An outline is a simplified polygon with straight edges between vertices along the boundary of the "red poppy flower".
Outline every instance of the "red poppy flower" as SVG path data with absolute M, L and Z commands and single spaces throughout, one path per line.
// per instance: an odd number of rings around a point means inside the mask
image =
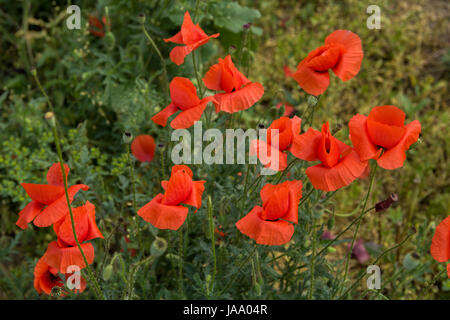
M 172 37 L 164 40 L 166 42 L 172 42 L 178 44 L 182 44 L 185 46 L 178 46 L 172 49 L 170 53 L 170 58 L 175 64 L 179 65 L 183 64 L 186 56 L 194 50 L 208 42 L 210 38 L 216 38 L 221 34 L 217 33 L 209 36 L 202 30 L 198 24 L 196 26 L 192 21 L 190 15 L 188 11 L 185 12 L 183 23 L 182 22 L 181 31 L 176 34 Z
M 176 77 L 170 82 L 170 89 L 171 103 L 164 109 L 152 117 L 152 121 L 161 126 L 166 126 L 168 118 L 180 110 L 181 112 L 171 121 L 171 127 L 175 129 L 182 129 L 191 127 L 196 121 L 200 120 L 208 102 L 215 101 L 213 97 L 207 97 L 201 100 L 198 98 L 196 88 L 188 78 Z
M 280 107 L 284 105 L 285 109 L 283 116 L 288 117 L 295 111 L 294 107 L 290 104 L 286 102 L 284 103 L 281 102 L 276 105 L 276 107 L 277 109 L 282 108 Z
M 70 265 L 76 265 L 82 268 L 86 267 L 84 260 L 77 246 L 73 233 L 70 215 L 66 215 L 65 218 L 54 224 L 53 228 L 57 236 L 57 240 L 50 243 L 45 254 L 42 259 L 48 264 L 62 273 L 65 273 Z M 95 221 L 95 206 L 87 200 L 85 205 L 73 209 L 72 211 L 78 240 L 89 264 L 93 263 L 94 257 L 94 248 L 92 244 L 83 242 L 97 238 L 103 238 L 102 234 L 98 228 Z
M 415 120 L 404 126 L 405 114 L 401 109 L 394 106 L 377 106 L 372 109 L 368 117 L 359 114 L 353 117 L 349 123 L 349 128 L 350 138 L 362 161 L 370 159 L 376 159 L 378 164 L 385 169 L 392 170 L 403 166 L 406 156 L 405 152 L 413 143 L 417 141 L 421 130 L 421 126 L 419 121 Z M 383 155 L 379 155 L 384 148 Z
M 188 213 L 188 208 L 181 205 L 182 204 L 189 205 L 200 209 L 202 196 L 205 181 L 192 181 L 193 174 L 189 167 L 182 165 L 176 165 L 172 167 L 171 178 L 167 181 L 161 181 L 165 194 L 159 194 L 138 211 L 138 215 L 151 224 L 160 229 L 166 229 L 177 230 L 184 222 Z
M 298 208 L 299 202 L 302 196 L 302 182 L 298 180 L 292 181 L 286 181 L 278 185 L 266 184 L 262 189 L 260 193 L 262 201 L 262 207 L 256 206 L 244 217 L 236 223 L 236 227 L 244 234 L 255 240 L 257 244 L 270 245 L 281 245 L 289 242 L 292 237 L 294 230 L 294 225 L 288 222 L 298 224 Z
M 301 129 L 301 119 L 295 115 L 292 119 L 286 117 L 282 117 L 272 122 L 267 131 L 267 136 L 266 141 L 260 140 L 252 140 L 250 147 L 250 154 L 255 155 L 256 154 L 258 158 L 266 167 L 276 171 L 284 170 L 287 165 L 287 154 L 283 151 L 289 151 L 292 145 L 295 136 L 299 134 Z M 272 154 L 279 161 L 272 161 Z M 278 137 L 278 145 L 276 145 L 276 137 Z
M 54 163 L 50 168 L 47 174 L 47 180 L 48 184 L 39 184 L 23 183 L 21 184 L 32 200 L 19 214 L 19 218 L 15 224 L 22 229 L 27 229 L 28 223 L 34 220 L 34 224 L 38 227 L 46 227 L 54 223 L 64 217 L 69 212 L 68 209 L 63 183 L 62 171 L 59 163 Z M 83 184 L 77 184 L 68 188 L 69 199 L 71 203 L 75 195 L 80 189 L 88 191 L 89 187 Z M 70 168 L 64 164 L 66 176 L 66 180 Z
M 89 28 L 89 32 L 93 35 L 99 37 L 104 37 L 105 35 L 104 26 L 107 26 L 106 17 L 103 16 L 101 21 L 94 15 L 89 15 L 88 18 Z M 108 23 L 108 26 L 110 26 L 110 23 Z
M 132 153 L 139 161 L 144 162 L 151 162 L 154 156 L 155 150 L 155 142 L 152 136 L 148 135 L 138 135 L 133 141 L 131 145 L 131 151 Z
M 359 72 L 363 57 L 363 52 L 360 38 L 355 34 L 347 30 L 337 30 L 330 34 L 326 39 L 324 45 L 310 52 L 306 58 L 299 63 L 293 77 L 306 92 L 313 95 L 318 95 L 323 93 L 327 88 L 329 84 L 330 78 L 328 70 L 330 69 L 343 81 L 347 81 L 353 78 Z
M 218 101 L 214 102 L 217 112 L 222 111 L 229 113 L 232 113 L 247 109 L 253 105 L 261 98 L 264 93 L 264 88 L 259 82 L 250 82 L 242 73 L 237 70 L 232 61 L 230 54 L 223 59 L 219 58 L 217 64 L 213 65 L 205 75 L 203 81 L 206 87 L 214 91 L 226 91 L 223 93 L 218 93 L 213 97 Z
M 41 258 L 37 263 L 34 270 L 34 286 L 39 295 L 43 292 L 50 296 L 51 290 L 55 287 L 63 287 L 63 282 L 61 278 L 58 274 L 58 270 L 50 266 Z M 80 289 L 75 292 L 80 293 L 84 291 L 86 287 L 86 280 L 81 277 L 80 282 Z M 65 274 L 66 279 L 72 274 Z
M 432 239 L 432 243 L 430 249 L 431 254 L 436 261 L 441 262 L 446 262 L 450 260 L 450 216 L 446 217 L 437 227 L 434 235 Z
M 294 139 L 290 152 L 296 157 L 308 161 L 321 161 L 320 164 L 307 168 L 305 172 L 315 188 L 325 191 L 333 191 L 348 185 L 357 178 L 363 175 L 368 165 L 368 161 L 361 161 L 357 153 L 349 146 L 333 137 L 329 129 L 329 124 L 327 121 L 322 127 L 322 131 L 320 132 L 311 128 L 305 133 L 298 136 Z

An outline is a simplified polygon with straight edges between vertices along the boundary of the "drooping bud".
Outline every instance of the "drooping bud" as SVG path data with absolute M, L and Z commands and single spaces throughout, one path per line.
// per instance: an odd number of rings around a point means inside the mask
M 391 207 L 392 204 L 398 201 L 398 196 L 396 193 L 392 193 L 387 199 L 377 203 L 375 206 L 375 211 L 377 212 L 381 212 L 386 210 Z
M 106 281 L 108 281 L 111 277 L 113 273 L 113 268 L 112 264 L 108 264 L 110 265 L 106 266 L 103 272 L 103 279 Z
M 110 50 L 114 49 L 116 41 L 114 34 L 111 32 L 107 32 L 105 38 L 105 42 L 108 49 Z

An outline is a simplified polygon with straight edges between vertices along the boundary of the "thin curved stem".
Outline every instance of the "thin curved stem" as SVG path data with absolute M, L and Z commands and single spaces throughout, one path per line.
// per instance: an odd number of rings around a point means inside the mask
M 345 282 L 348 274 L 349 264 L 353 249 L 362 220 L 361 217 L 364 215 L 366 207 L 372 188 L 375 175 L 378 166 L 376 163 L 371 175 L 368 190 L 362 206 L 361 213 L 359 217 L 359 220 L 354 233 L 353 236 L 350 248 L 347 257 L 345 265 L 345 269 L 343 281 L 343 286 L 345 286 Z

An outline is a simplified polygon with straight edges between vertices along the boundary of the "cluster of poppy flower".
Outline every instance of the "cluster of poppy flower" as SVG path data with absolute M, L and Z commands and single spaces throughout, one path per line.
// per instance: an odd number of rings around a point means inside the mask
M 288 118 L 294 109 L 287 106 L 285 114 L 269 126 L 266 140 L 256 140 L 251 142 L 250 152 L 256 155 L 266 167 L 279 171 L 287 169 L 287 157 L 290 152 L 294 157 L 310 162 L 321 162 L 306 169 L 306 174 L 314 188 L 328 192 L 347 186 L 357 178 L 367 177 L 369 170 L 369 159 L 375 159 L 380 167 L 391 170 L 401 167 L 406 157 L 405 152 L 419 137 L 421 126 L 417 120 L 405 125 L 405 112 L 394 106 L 378 106 L 373 108 L 367 117 L 359 114 L 349 121 L 350 140 L 354 143 L 352 147 L 338 140 L 331 134 L 329 123 L 324 123 L 320 131 L 310 128 L 301 135 L 301 119 L 296 116 Z M 259 83 L 250 81 L 236 68 L 229 55 L 210 68 L 203 78 L 203 83 L 208 89 L 219 92 L 212 96 L 200 99 L 194 86 L 188 78 L 175 77 L 170 84 L 171 103 L 151 119 L 163 127 L 172 115 L 181 111 L 171 122 L 171 127 L 175 129 L 190 127 L 201 118 L 208 102 L 212 102 L 217 112 L 233 113 L 250 108 L 262 97 L 265 88 Z M 337 30 L 327 37 L 324 45 L 312 51 L 299 63 L 295 72 L 285 67 L 285 74 L 295 79 L 306 92 L 313 95 L 320 95 L 327 89 L 330 79 L 330 69 L 343 81 L 349 81 L 359 72 L 363 57 L 361 41 L 357 35 L 347 30 Z M 302 181 L 292 180 L 277 185 L 267 184 L 261 190 L 262 207 L 257 205 L 243 218 L 235 224 L 239 230 L 260 244 L 279 245 L 289 242 L 294 232 L 293 224 L 298 223 L 298 205 L 301 197 Z M 199 208 L 204 181 L 192 181 L 192 172 L 187 166 L 173 166 L 171 180 L 162 182 L 165 194 L 160 194 L 139 210 L 138 215 L 158 228 L 177 230 L 185 220 L 189 210 L 179 204 L 187 204 Z M 219 34 L 208 36 L 198 25 L 194 25 L 187 11 L 180 32 L 165 41 L 184 45 L 175 47 L 170 54 L 171 60 L 178 65 L 182 64 L 187 55 Z M 277 165 L 266 161 L 272 154 L 276 154 Z M 274 136 L 278 136 L 277 143 L 272 143 Z
M 20 213 L 16 225 L 22 229 L 26 229 L 31 221 L 36 227 L 47 227 L 52 225 L 58 239 L 49 244 L 45 253 L 37 262 L 34 272 L 34 286 L 38 293 L 51 294 L 52 287 L 63 287 L 63 283 L 59 274 L 63 274 L 67 278 L 76 266 L 80 269 L 86 267 L 82 255 L 77 246 L 72 227 L 72 223 L 65 193 L 63 175 L 60 162 L 53 164 L 47 172 L 47 184 L 21 183 L 23 187 L 32 200 Z M 95 206 L 88 201 L 83 205 L 73 209 L 73 217 L 77 237 L 87 261 L 90 265 L 94 259 L 94 248 L 92 244 L 86 241 L 103 237 L 95 222 Z M 68 187 L 68 201 L 72 202 L 79 190 L 86 190 L 90 188 L 82 183 Z M 76 288 L 75 292 L 83 292 L 86 286 L 86 279 L 80 278 L 80 287 Z M 64 168 L 66 182 L 69 168 L 65 163 Z

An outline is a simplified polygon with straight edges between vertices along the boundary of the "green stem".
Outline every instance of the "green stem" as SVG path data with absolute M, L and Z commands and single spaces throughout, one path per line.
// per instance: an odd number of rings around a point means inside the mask
M 220 293 L 219 296 L 223 294 L 232 284 L 236 279 L 243 267 L 249 260 L 253 256 L 257 249 L 257 245 L 255 245 L 253 250 L 252 251 L 244 260 L 239 267 L 237 272 L 235 273 L 233 277 L 228 283 L 225 287 Z
M 191 53 L 193 65 L 198 87 L 199 87 L 200 99 L 203 99 L 204 92 L 203 88 L 204 89 L 202 84 L 200 75 L 198 71 L 195 56 L 195 51 L 194 51 Z
M 89 265 L 80 243 L 77 236 L 72 210 L 71 203 L 69 196 L 68 191 L 67 179 L 65 171 L 64 162 L 60 145 L 60 142 L 58 134 L 56 125 L 56 121 L 54 113 L 53 113 L 50 119 L 57 151 L 61 168 L 66 199 L 69 211 L 71 222 L 72 229 L 75 241 L 80 252 L 87 269 L 88 273 L 89 282 L 93 284 L 97 298 L 103 300 L 104 296 L 102 291 Z M 37 75 L 37 71 L 33 69 L 32 73 L 38 85 L 40 90 L 46 98 L 50 107 L 53 112 L 53 106 L 48 96 L 42 86 Z
M 296 158 L 292 160 L 282 172 L 280 172 L 280 173 L 276 179 L 276 182 L 275 180 L 274 184 L 278 184 L 284 176 L 299 159 L 297 158 Z
M 133 214 L 132 220 L 134 221 L 135 229 L 135 236 L 137 236 L 138 240 L 139 246 L 142 247 L 141 234 L 140 235 L 139 224 L 135 216 L 136 215 L 138 211 L 136 197 L 136 188 L 135 183 L 134 168 L 132 160 L 130 154 L 130 144 L 126 143 L 127 155 L 127 160 L 129 165 L 130 171 L 130 176 L 132 183 L 133 204 L 134 210 L 135 215 L 134 216 Z
M 213 256 L 213 272 L 210 289 L 212 293 L 214 290 L 214 285 L 216 273 L 217 263 L 216 259 L 215 244 L 214 226 L 213 213 L 213 209 L 211 197 L 208 194 L 208 213 L 210 232 L 211 241 L 211 245 Z
M 145 258 L 133 265 L 132 264 L 131 270 L 129 275 L 128 286 L 128 290 L 127 295 L 124 296 L 124 299 L 129 300 L 133 297 L 132 296 L 134 289 L 134 277 L 140 266 L 146 263 L 154 260 L 154 257 L 152 256 L 148 256 L 150 257 Z
M 348 274 L 349 263 L 352 253 L 353 249 L 362 220 L 361 218 L 365 213 L 366 207 L 372 188 L 375 175 L 378 166 L 376 163 L 375 166 L 371 173 L 371 175 L 368 190 L 365 198 L 363 204 L 359 218 L 352 240 L 349 252 L 347 256 L 345 267 L 345 270 L 343 282 L 343 287 L 345 286 L 345 282 Z
M 315 260 L 316 240 L 316 233 L 315 220 L 314 213 L 312 213 L 312 250 L 311 263 L 310 270 L 311 276 L 310 283 L 310 287 L 308 299 L 312 301 L 312 297 L 314 288 L 314 284 Z
M 56 128 L 56 125 L 52 125 L 54 137 L 60 164 L 62 172 L 64 186 L 65 194 L 70 216 L 72 228 L 73 233 L 76 244 L 81 254 L 87 270 L 88 271 L 89 281 L 92 282 L 96 292 L 97 298 L 104 299 L 102 291 L 89 265 L 80 243 L 77 236 L 75 226 L 72 210 L 69 197 L 68 190 L 67 182 L 63 159 L 61 150 L 60 143 Z
M 383 256 L 389 252 L 392 251 L 401 246 L 407 241 L 409 240 L 409 238 L 414 234 L 409 234 L 405 239 L 396 245 L 388 249 L 379 255 L 377 258 L 371 265 L 376 265 Z M 362 273 L 353 283 L 338 299 L 340 300 L 344 298 L 361 280 L 366 274 L 367 273 L 363 272 Z
M 180 231 L 179 234 L 179 265 L 178 284 L 179 294 L 179 298 L 182 299 L 184 298 L 183 287 L 183 257 L 184 255 L 183 250 L 184 252 L 183 243 L 183 232 Z
M 159 56 L 163 69 L 163 73 L 165 81 L 164 89 L 167 95 L 169 94 L 169 85 L 166 67 L 165 61 L 160 51 L 155 43 L 147 31 L 144 25 L 144 23 L 142 23 L 141 26 L 144 33 L 147 38 L 157 53 L 158 57 Z

